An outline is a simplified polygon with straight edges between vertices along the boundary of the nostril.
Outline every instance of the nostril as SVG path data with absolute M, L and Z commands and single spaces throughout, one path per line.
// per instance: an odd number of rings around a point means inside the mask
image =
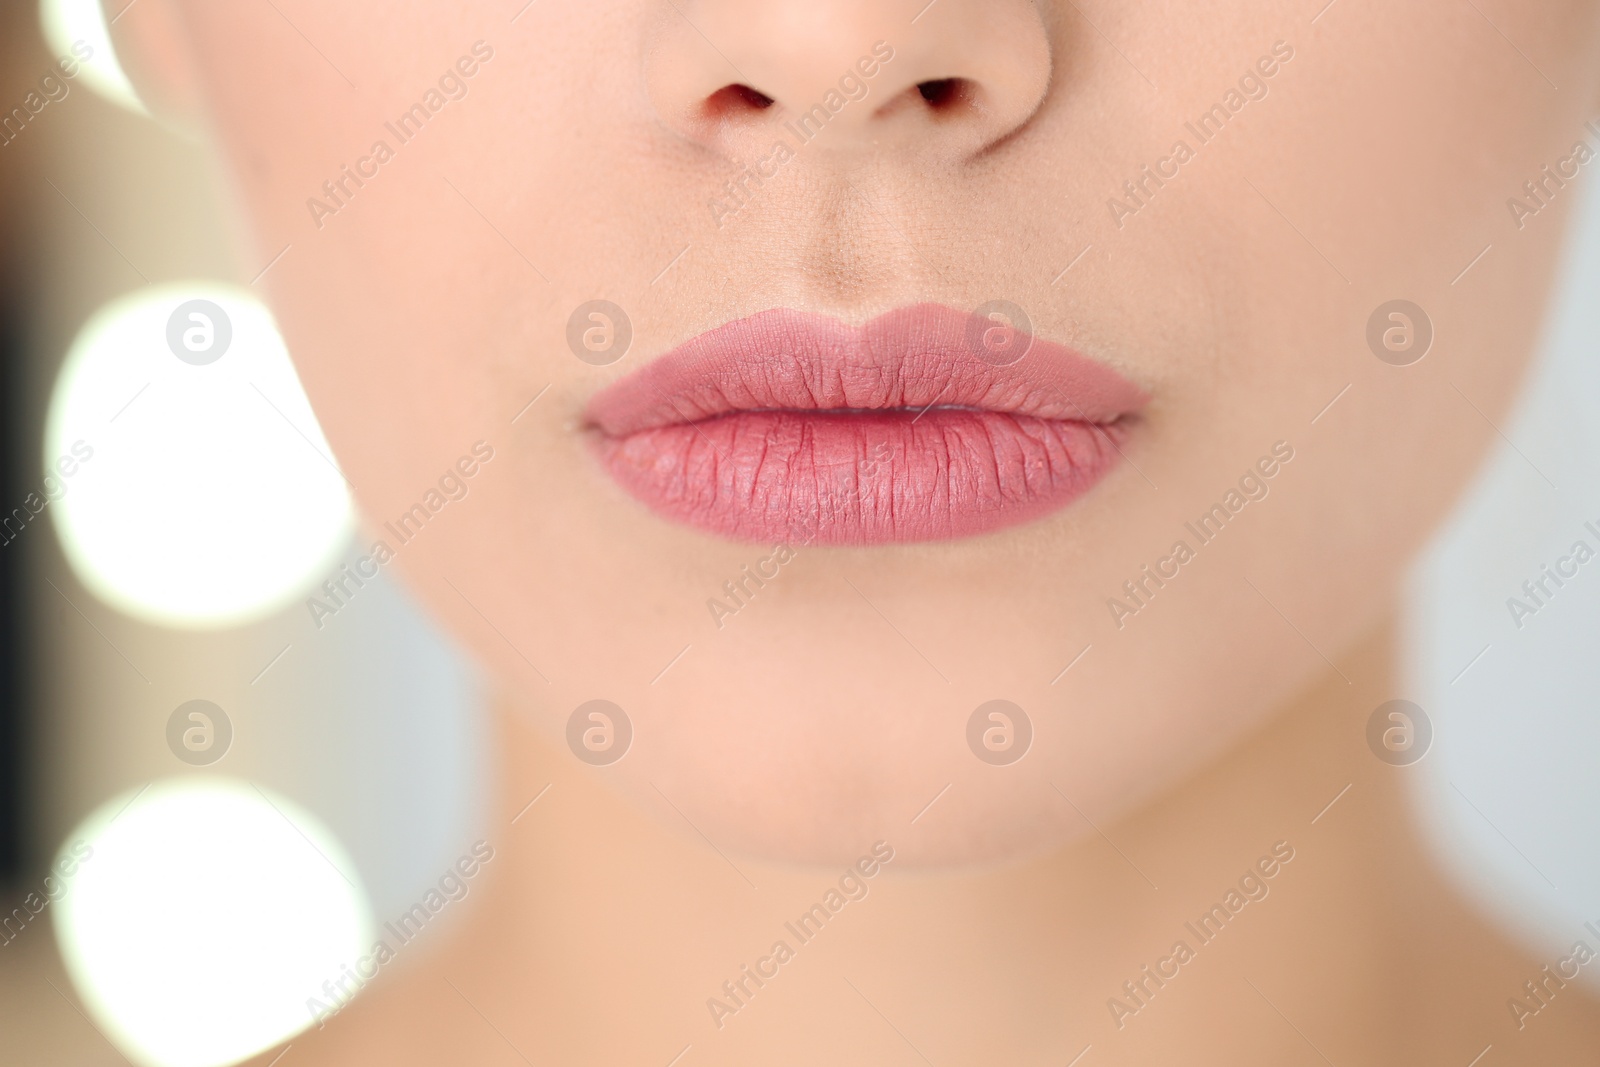
M 916 87 L 923 99 L 935 110 L 947 110 L 955 106 L 969 101 L 972 95 L 972 87 L 966 79 L 953 77 L 920 82 Z
M 775 103 L 772 98 L 746 85 L 740 84 L 730 84 L 711 94 L 704 103 L 704 113 L 707 118 L 716 121 L 735 119 L 768 109 Z

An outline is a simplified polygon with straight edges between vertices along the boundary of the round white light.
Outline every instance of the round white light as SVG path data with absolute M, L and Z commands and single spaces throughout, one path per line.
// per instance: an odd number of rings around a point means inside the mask
M 200 628 L 249 622 L 291 602 L 329 569 L 353 530 L 352 502 L 269 312 L 247 292 L 218 282 L 150 286 L 106 305 L 81 330 L 58 376 L 45 429 L 45 478 L 33 500 L 53 513 L 65 554 L 83 583 L 110 605 L 156 623 Z
M 179 778 L 156 783 L 141 794 L 126 794 L 105 804 L 67 839 L 57 864 L 64 890 L 54 906 L 57 937 L 69 976 L 100 1027 L 131 1060 L 149 1067 L 207 1067 L 238 1062 L 285 1041 L 314 1022 L 313 1007 L 329 998 L 323 983 L 338 980 L 374 943 L 374 920 L 350 858 L 320 822 L 293 803 L 250 784 L 215 778 Z
M 77 74 L 93 91 L 127 109 L 143 114 L 148 112 L 119 62 L 112 46 L 110 31 L 100 0 L 42 0 L 40 10 L 41 28 L 47 44 L 58 58 L 72 58 L 82 63 Z M 131 0 L 121 0 L 119 11 L 131 5 Z

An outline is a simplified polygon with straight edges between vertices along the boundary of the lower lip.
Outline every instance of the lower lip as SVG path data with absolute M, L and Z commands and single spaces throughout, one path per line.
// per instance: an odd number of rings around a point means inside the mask
M 868 545 L 949 539 L 975 535 L 1040 518 L 1087 492 L 1117 464 L 1126 422 L 1099 424 L 984 410 L 933 407 L 926 410 L 828 411 L 768 410 L 734 412 L 698 422 L 672 424 L 596 440 L 600 458 L 613 478 L 636 498 L 663 515 L 722 536 L 744 540 L 839 545 Z

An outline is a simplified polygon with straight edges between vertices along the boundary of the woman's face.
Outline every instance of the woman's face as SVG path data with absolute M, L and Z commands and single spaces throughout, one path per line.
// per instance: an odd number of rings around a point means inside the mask
M 1157 792 L 1226 747 L 1329 665 L 1391 604 L 1404 563 L 1459 492 L 1496 431 L 1532 345 L 1572 188 L 1548 177 L 1588 168 L 1600 25 L 1590 2 L 1260 5 L 1218 0 L 1173 5 L 1005 0 L 609 0 L 385 5 L 284 0 L 264 5 L 182 4 L 214 130 L 236 175 L 259 264 L 286 250 L 262 279 L 328 437 L 393 565 L 563 750 L 604 758 L 605 724 L 579 705 L 610 700 L 632 725 L 626 757 L 592 769 L 725 848 L 837 860 L 882 837 L 910 861 L 952 863 L 1042 848 Z M 1003 320 L 968 321 L 999 306 L 1037 338 L 1019 357 Z

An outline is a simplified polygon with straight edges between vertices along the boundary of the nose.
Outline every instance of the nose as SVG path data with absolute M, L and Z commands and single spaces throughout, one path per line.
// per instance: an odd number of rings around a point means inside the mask
M 737 160 L 770 148 L 775 137 L 839 149 L 903 150 L 954 161 L 970 158 L 1022 127 L 1038 108 L 1048 88 L 1052 65 L 1050 40 L 1040 12 L 1029 0 L 692 0 L 664 0 L 647 51 L 646 82 L 654 108 L 665 123 L 685 137 Z

